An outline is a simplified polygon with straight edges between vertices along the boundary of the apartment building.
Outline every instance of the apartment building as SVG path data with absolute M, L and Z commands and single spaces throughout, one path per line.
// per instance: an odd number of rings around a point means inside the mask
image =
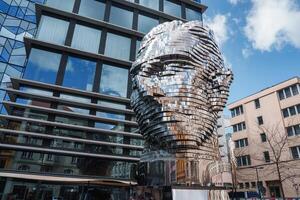
M 233 129 L 232 139 L 235 147 L 234 152 L 236 160 L 237 169 L 236 178 L 238 182 L 238 192 L 247 191 L 250 196 L 257 191 L 267 197 L 275 196 L 276 197 L 282 197 L 284 191 L 285 197 L 299 197 L 300 171 L 300 81 L 300 77 L 295 77 L 285 81 L 264 89 L 258 92 L 228 105 L 231 112 L 231 116 L 230 123 Z M 279 173 L 278 173 L 275 160 L 279 157 Z M 281 189 L 278 174 L 280 174 L 282 180 L 283 192 Z
M 177 19 L 185 21 L 192 20 L 202 20 L 202 14 L 207 8 L 198 1 L 184 0 L 54 0 L 42 1 L 0 0 L 1 5 L 8 6 L 7 13 L 15 11 L 15 3 L 22 12 L 28 4 L 38 28 L 29 36 L 22 37 L 26 56 L 25 68 L 19 76 L 10 76 L 9 81 L 11 86 L 3 88 L 7 94 L 2 103 L 5 110 L 0 116 L 0 196 L 1 200 L 12 199 L 37 199 L 41 200 L 56 199 L 72 200 L 85 199 L 129 199 L 130 191 L 135 183 L 135 167 L 143 147 L 143 140 L 137 129 L 134 114 L 130 107 L 131 81 L 129 74 L 129 70 L 139 47 L 141 40 L 150 29 L 161 23 Z

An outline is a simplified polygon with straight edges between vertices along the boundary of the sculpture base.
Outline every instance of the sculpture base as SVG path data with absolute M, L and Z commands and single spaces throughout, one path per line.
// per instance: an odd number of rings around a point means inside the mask
M 153 199 L 174 200 L 181 200 L 185 199 L 192 200 L 229 200 L 228 192 L 224 189 L 226 188 L 210 187 L 212 188 L 204 187 L 184 187 L 180 186 L 164 187 L 157 187 L 137 186 L 135 191 L 133 195 L 133 197 L 143 199 Z
M 137 178 L 139 185 L 148 186 L 170 186 L 174 185 L 189 186 L 207 187 L 208 186 L 222 186 L 226 183 L 229 183 L 228 180 L 231 182 L 230 174 L 231 170 L 229 163 L 214 160 L 214 158 L 210 156 L 205 157 L 195 156 L 190 156 L 194 154 L 185 153 L 187 154 L 178 154 L 180 153 L 171 154 L 164 151 L 158 151 L 156 152 L 149 152 L 142 155 L 140 163 L 138 165 L 138 176 Z

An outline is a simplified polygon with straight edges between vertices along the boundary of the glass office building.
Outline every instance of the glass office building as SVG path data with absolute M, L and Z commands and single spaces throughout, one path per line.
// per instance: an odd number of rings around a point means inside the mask
M 0 0 L 0 88 L 10 87 L 11 85 L 10 77 L 21 77 L 24 71 L 26 62 L 26 56 L 25 47 L 23 41 L 23 36 L 30 37 L 34 37 L 36 30 L 35 3 L 44 3 L 45 0 Z M 2 109 L 2 101 L 5 95 L 5 91 L 0 89 L 0 111 L 6 111 Z
M 129 74 L 129 70 L 134 60 L 142 38 L 153 27 L 161 23 L 175 19 L 188 20 L 202 20 L 202 14 L 207 8 L 198 2 L 187 0 L 49 0 L 36 3 L 31 10 L 38 27 L 32 33 L 33 37 L 25 35 L 24 42 L 26 53 L 24 64 L 26 70 L 18 76 L 11 76 L 9 87 L 5 88 L 7 94 L 2 103 L 7 114 L 0 114 L 0 196 L 1 200 L 12 199 L 29 199 L 48 200 L 57 199 L 72 200 L 83 199 L 128 199 L 132 188 L 136 184 L 135 177 L 136 164 L 143 149 L 143 141 L 138 129 L 133 112 L 130 107 L 131 80 Z M 24 2 L 13 0 L 7 0 L 1 2 Z

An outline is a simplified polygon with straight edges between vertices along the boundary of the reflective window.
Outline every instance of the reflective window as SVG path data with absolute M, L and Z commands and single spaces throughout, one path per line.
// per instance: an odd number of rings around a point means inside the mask
M 110 17 L 109 21 L 114 24 L 128 28 L 132 29 L 133 13 L 134 12 L 124 9 L 120 8 L 116 6 L 112 6 L 111 9 L 110 13 Z
M 85 120 L 72 117 L 68 117 L 56 116 L 55 118 L 55 122 L 66 124 L 69 124 L 83 126 L 88 126 L 88 120 Z
M 168 14 L 181 18 L 181 5 L 175 3 L 169 0 L 164 0 L 164 12 L 166 12 Z
M 94 53 L 98 53 L 99 45 L 100 45 L 101 31 L 93 28 L 87 27 L 82 25 L 76 24 L 73 37 L 71 46 L 74 48 Z
M 24 76 L 25 79 L 28 79 L 47 83 L 51 83 L 54 84 L 56 79 L 57 72 L 59 67 L 61 56 L 60 54 L 50 52 L 33 48 L 32 47 L 30 54 Z
M 46 5 L 52 7 L 56 8 L 57 9 L 66 11 L 71 12 L 72 12 L 75 0 L 64 0 L 66 1 L 58 0 L 47 0 Z
M 148 7 L 152 9 L 159 10 L 159 0 L 139 0 L 139 4 L 144 5 L 142 6 Z
M 105 123 L 99 122 L 95 122 L 95 128 L 110 130 L 124 131 L 124 125 L 120 123 L 116 125 L 116 124 Z
M 195 20 L 200 20 L 202 19 L 202 15 L 200 11 L 197 11 L 193 9 L 187 8 L 186 9 L 186 19 L 190 21 Z
M 103 20 L 104 18 L 105 8 L 105 4 L 103 1 L 99 0 L 81 0 L 79 11 L 79 14 L 84 16 L 93 18 Z
M 129 60 L 130 52 L 130 46 L 131 40 L 130 38 L 119 35 L 118 35 L 111 33 L 107 33 L 107 36 L 105 48 L 105 55 L 118 59 Z
M 33 94 L 37 94 L 45 96 L 52 96 L 53 94 L 53 92 L 49 90 L 46 90 L 32 87 L 24 86 L 20 86 L 19 90 L 21 91 L 25 91 L 25 92 Z
M 102 70 L 100 85 L 100 93 L 101 93 L 114 96 L 126 97 L 127 95 L 128 74 L 128 70 L 123 68 L 116 67 L 109 65 L 104 64 Z
M 75 107 L 67 105 L 66 105 L 60 104 L 62 105 L 58 105 L 57 109 L 60 110 L 71 112 L 77 113 L 84 114 L 88 115 L 89 114 L 89 110 L 88 109 L 78 108 L 80 107 Z
M 151 29 L 159 24 L 159 23 L 158 19 L 157 19 L 143 15 L 139 15 L 138 18 L 138 31 L 145 33 L 148 33 Z
M 83 90 L 92 91 L 94 79 L 96 64 L 96 63 L 91 61 L 74 57 L 69 57 L 68 60 L 64 77 L 63 86 L 65 86 L 69 87 Z
M 117 103 L 110 102 L 108 101 L 98 100 L 98 103 L 96 104 L 100 104 L 98 105 L 107 107 L 111 108 L 124 109 L 126 109 L 126 105 Z
M 141 45 L 141 41 L 139 40 L 137 40 L 136 43 L 136 57 L 137 55 Z
M 66 43 L 65 42 L 66 37 L 68 29 L 69 23 L 69 22 L 55 18 L 47 16 L 42 16 L 37 33 L 37 39 L 53 43 L 62 44 Z
M 60 98 L 72 101 L 85 103 L 89 103 L 92 101 L 88 98 L 76 95 L 71 94 L 61 93 L 60 96 Z

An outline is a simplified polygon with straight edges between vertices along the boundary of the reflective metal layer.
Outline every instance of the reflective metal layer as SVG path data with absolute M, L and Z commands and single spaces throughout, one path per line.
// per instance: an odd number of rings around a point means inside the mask
M 143 178 L 143 184 L 150 185 L 192 184 L 207 185 L 211 184 L 211 177 L 209 167 L 220 159 L 216 129 L 218 112 L 222 111 L 228 98 L 229 88 L 233 78 L 232 72 L 224 66 L 224 61 L 217 45 L 214 40 L 212 32 L 199 21 L 192 21 L 185 23 L 178 21 L 164 23 L 154 28 L 144 37 L 136 60 L 131 69 L 133 84 L 133 92 L 131 98 L 131 103 L 136 115 L 140 130 L 145 140 L 145 149 L 141 161 L 140 168 L 144 169 Z

